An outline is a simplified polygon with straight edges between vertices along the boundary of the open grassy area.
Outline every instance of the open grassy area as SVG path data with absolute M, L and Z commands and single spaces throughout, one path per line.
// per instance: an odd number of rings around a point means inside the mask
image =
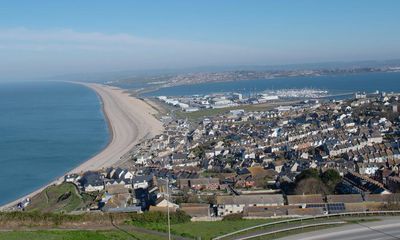
M 70 212 L 78 209 L 83 207 L 92 200 L 91 196 L 86 195 L 81 197 L 78 190 L 74 184 L 70 183 L 63 183 L 59 185 L 50 186 L 40 193 L 32 198 L 31 204 L 27 207 L 26 211 L 30 211 L 53 212 Z
M 148 240 L 159 240 L 164 239 L 161 237 L 147 234 L 139 233 L 128 233 L 120 231 L 91 231 L 81 230 L 77 231 L 65 230 L 51 230 L 47 231 L 18 231 L 4 232 L 0 232 L 0 240 L 19 240 L 23 239 L 36 240 L 44 240 L 42 239 L 51 240 L 88 240 L 86 239 L 95 240 L 129 240 L 133 239 Z
M 184 222 L 179 222 L 175 223 L 172 220 L 171 229 L 172 234 L 190 238 L 212 239 L 214 237 L 221 235 L 244 228 L 260 224 L 276 221 L 280 219 L 268 219 L 246 220 L 243 219 L 239 220 L 228 220 L 224 221 L 202 222 L 192 222 L 188 221 Z M 167 232 L 167 218 L 160 216 L 158 221 L 132 221 L 131 224 L 141 227 L 162 232 Z

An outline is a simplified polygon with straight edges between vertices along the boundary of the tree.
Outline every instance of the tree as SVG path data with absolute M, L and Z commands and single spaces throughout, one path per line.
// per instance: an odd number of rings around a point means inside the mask
M 317 179 L 319 180 L 320 178 L 319 173 L 317 169 L 309 168 L 311 169 L 306 169 L 296 176 L 296 183 L 298 183 L 303 180 L 305 179 L 312 178 Z
M 321 174 L 321 179 L 323 183 L 324 183 L 331 193 L 333 193 L 338 183 L 340 183 L 342 179 L 339 173 L 339 172 L 334 169 L 329 169 L 327 170 Z
M 307 194 L 327 194 L 329 191 L 322 181 L 318 178 L 310 177 L 311 178 L 306 178 L 299 181 L 297 184 L 295 189 L 295 193 L 300 195 Z

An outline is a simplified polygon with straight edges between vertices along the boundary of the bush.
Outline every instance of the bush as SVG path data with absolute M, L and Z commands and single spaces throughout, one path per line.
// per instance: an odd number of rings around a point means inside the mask
M 136 213 L 131 215 L 131 219 L 134 225 L 142 225 L 158 223 L 165 223 L 167 220 L 167 213 L 163 212 L 155 211 L 153 212 L 146 212 L 139 214 Z M 177 224 L 181 223 L 190 222 L 191 217 L 182 211 L 170 212 L 170 218 L 171 224 Z
M 242 213 L 238 213 L 236 214 L 231 214 L 223 217 L 223 221 L 233 221 L 242 220 L 243 216 L 243 214 Z
M 42 213 L 38 211 L 32 211 L 30 212 L 4 212 L 0 213 L 0 222 L 5 221 L 5 222 L 12 221 L 30 222 L 35 223 L 51 223 L 55 225 L 60 225 L 64 222 L 75 222 L 80 221 L 82 220 L 84 215 L 71 215 L 60 213 Z

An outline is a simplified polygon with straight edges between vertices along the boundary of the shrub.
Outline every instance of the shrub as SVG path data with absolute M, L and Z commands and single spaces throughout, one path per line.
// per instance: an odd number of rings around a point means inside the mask
M 167 213 L 163 212 L 155 211 L 153 212 L 146 212 L 139 214 L 135 213 L 131 215 L 131 219 L 133 223 L 133 224 L 137 225 L 156 224 L 161 223 L 165 223 L 167 220 Z M 182 211 L 170 212 L 170 218 L 171 224 L 177 224 L 181 223 L 190 222 L 191 217 Z
M 231 214 L 223 217 L 223 221 L 233 221 L 242 220 L 243 216 L 243 214 L 242 213 L 238 213 L 236 214 Z

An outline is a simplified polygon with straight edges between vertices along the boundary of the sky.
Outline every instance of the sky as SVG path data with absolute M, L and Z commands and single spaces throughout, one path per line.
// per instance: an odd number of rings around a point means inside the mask
M 91 0 L 80 1 L 76 0 L 2 0 L 0 6 L 0 79 L 25 79 L 72 73 L 79 73 L 183 68 L 210 66 L 261 65 L 276 65 L 338 61 L 383 60 L 400 58 L 400 33 L 398 24 L 400 23 L 400 1 L 396 0 L 289 0 L 244 0 L 160 1 L 154 0 L 150 1 L 118 0 L 113 1 Z

